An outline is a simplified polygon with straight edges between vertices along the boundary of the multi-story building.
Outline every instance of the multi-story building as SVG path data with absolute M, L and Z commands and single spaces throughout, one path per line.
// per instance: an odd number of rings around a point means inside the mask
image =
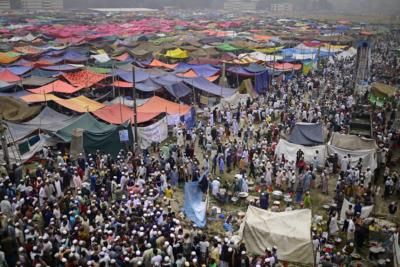
M 224 5 L 224 9 L 228 11 L 236 11 L 249 12 L 253 12 L 257 10 L 257 5 L 259 1 L 260 0 L 246 0 L 248 1 L 240 0 L 225 0 Z
M 293 4 L 289 3 L 275 3 L 271 4 L 271 11 L 274 12 L 284 13 L 288 12 L 292 12 L 293 10 Z
M 0 10 L 7 10 L 11 8 L 11 5 L 10 0 L 0 0 Z
M 63 9 L 64 5 L 63 4 L 63 0 L 0 0 L 0 10 L 17 9 L 39 10 L 52 10 Z
M 21 0 L 21 4 L 23 9 L 30 9 L 35 10 L 48 9 L 52 10 L 63 9 L 63 0 Z

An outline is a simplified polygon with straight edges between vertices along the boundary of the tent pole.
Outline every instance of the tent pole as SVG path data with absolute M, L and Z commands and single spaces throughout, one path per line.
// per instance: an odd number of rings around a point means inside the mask
M 135 135 L 133 149 L 135 154 L 137 141 L 138 137 L 137 126 L 137 111 L 136 98 L 136 94 L 135 77 L 135 67 L 132 63 L 132 76 L 133 94 L 133 102 L 134 120 L 134 133 Z

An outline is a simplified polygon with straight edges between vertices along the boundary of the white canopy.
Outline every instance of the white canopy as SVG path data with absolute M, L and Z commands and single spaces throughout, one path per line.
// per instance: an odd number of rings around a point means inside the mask
M 313 250 L 311 236 L 311 210 L 305 209 L 283 212 L 272 212 L 251 206 L 249 206 L 245 217 L 240 229 L 240 236 L 249 252 L 259 255 L 263 254 L 267 247 L 277 246 L 278 250 L 278 256 L 280 260 L 305 264 L 313 264 Z

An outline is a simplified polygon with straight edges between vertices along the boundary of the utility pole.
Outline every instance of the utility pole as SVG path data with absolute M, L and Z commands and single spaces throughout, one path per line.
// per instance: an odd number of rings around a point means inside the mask
M 137 141 L 138 141 L 137 122 L 137 112 L 136 95 L 135 76 L 135 67 L 132 63 L 132 76 L 133 94 L 133 103 L 134 121 L 134 143 L 133 148 L 134 152 L 136 151 Z

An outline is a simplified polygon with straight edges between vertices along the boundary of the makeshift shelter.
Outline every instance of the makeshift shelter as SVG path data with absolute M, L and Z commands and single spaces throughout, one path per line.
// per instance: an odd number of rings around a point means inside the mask
M 72 94 L 77 92 L 84 88 L 80 87 L 75 87 L 67 83 L 60 80 L 58 80 L 38 88 L 27 90 L 29 91 L 36 94 L 42 94 L 55 93 Z
M 30 120 L 22 123 L 17 123 L 7 122 L 6 124 L 9 131 L 7 134 L 11 133 L 12 136 L 15 142 L 27 136 L 40 129 L 40 130 L 50 132 L 54 132 L 64 127 L 74 121 L 75 118 L 59 113 L 52 109 L 46 106 L 37 116 Z
M 55 132 L 55 135 L 65 142 L 69 143 L 71 140 L 72 133 L 74 129 L 82 129 L 86 131 L 90 131 L 90 132 L 95 134 L 98 133 L 100 134 L 112 130 L 116 129 L 116 126 L 103 123 L 97 120 L 89 113 L 85 113 L 75 120 L 73 121 L 69 124 L 60 129 Z
M 260 255 L 264 254 L 266 248 L 276 246 L 280 248 L 279 253 L 279 260 L 304 264 L 314 264 L 313 247 L 311 237 L 311 210 L 307 209 L 301 209 L 292 211 L 280 212 L 273 212 L 265 210 L 249 205 L 244 219 L 239 231 L 241 239 L 244 242 L 249 253 Z
M 91 113 L 102 120 L 112 124 L 121 124 L 125 122 L 130 121 L 133 125 L 134 121 L 134 114 L 133 109 L 129 107 L 122 104 L 116 104 L 107 106 Z M 137 117 L 137 123 L 142 123 L 147 122 L 153 119 L 158 116 L 161 112 L 152 112 L 150 113 L 138 112 Z
M 67 73 L 63 74 L 63 76 L 68 82 L 76 87 L 86 88 L 90 87 L 99 82 L 107 78 L 109 76 L 105 74 L 100 74 L 93 72 L 89 70 L 80 70 L 82 71 L 71 73 Z
M 320 123 L 307 123 L 299 122 L 301 123 L 296 123 L 296 124 L 292 129 L 290 135 L 288 139 L 289 142 L 299 145 L 310 146 L 319 145 L 324 143 L 324 134 L 323 125 Z
M 0 117 L 5 120 L 7 121 L 16 122 L 24 121 L 35 116 L 40 112 L 41 108 L 40 106 L 31 107 L 27 105 L 27 104 L 20 100 L 12 97 L 6 96 L 0 96 Z
M 287 141 L 281 138 L 278 143 L 275 149 L 275 154 L 279 159 L 283 153 L 285 159 L 290 162 L 292 161 L 296 162 L 296 153 L 300 148 L 304 153 L 304 161 L 307 163 L 313 163 L 314 158 L 316 155 L 319 165 L 314 167 L 320 167 L 324 166 L 326 160 L 327 154 L 326 147 L 325 145 L 307 146 L 295 144 Z M 315 152 L 318 151 L 318 154 Z
M 185 104 L 175 103 L 162 98 L 157 96 L 153 96 L 153 97 L 149 99 L 146 103 L 137 108 L 138 113 L 140 112 L 149 113 L 153 112 L 157 113 L 157 112 L 161 113 L 165 112 L 167 115 L 168 125 L 174 125 L 181 121 L 181 116 L 183 116 L 189 120 L 194 120 L 194 114 L 191 113 L 192 108 Z
M 173 50 L 168 50 L 165 55 L 167 57 L 175 59 L 185 59 L 189 57 L 189 55 L 187 51 L 185 50 L 179 49 L 181 48 L 177 48 Z
M 15 83 L 21 81 L 21 78 L 9 70 L 8 69 L 4 69 L 0 71 L 0 81 L 11 83 Z
M 390 100 L 393 96 L 395 96 L 398 90 L 397 88 L 389 85 L 377 82 L 371 84 L 371 91 L 369 95 L 369 99 L 371 103 L 375 104 L 378 106 L 382 106 L 384 105 L 386 101 Z
M 185 79 L 185 83 L 192 86 L 193 87 L 207 93 L 223 97 L 228 97 L 234 94 L 235 90 L 234 89 L 226 88 L 217 85 L 209 81 L 203 77 L 196 77 L 198 78 L 189 79 Z
M 369 166 L 373 172 L 377 167 L 377 152 L 376 154 L 377 147 L 375 139 L 369 139 L 352 135 L 346 135 L 334 132 L 328 144 L 328 153 L 331 154 L 337 153 L 339 158 L 339 163 L 345 155 L 346 157 L 349 153 L 351 157 L 351 165 L 355 166 L 361 157 L 363 164 L 363 171 Z
M 104 107 L 105 105 L 94 100 L 92 100 L 84 96 L 78 96 L 78 97 L 67 99 L 63 99 L 59 98 L 54 100 L 53 101 L 62 106 L 73 111 L 80 113 L 91 112 L 95 111 Z

